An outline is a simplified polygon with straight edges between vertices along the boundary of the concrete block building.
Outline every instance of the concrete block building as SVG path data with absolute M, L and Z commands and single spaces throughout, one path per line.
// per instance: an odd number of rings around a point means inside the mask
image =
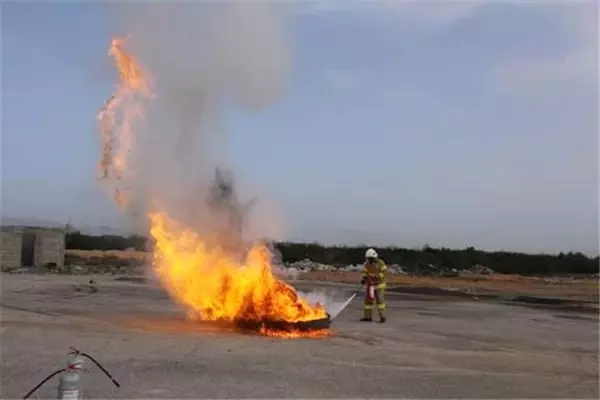
M 24 266 L 41 266 L 54 265 L 61 268 L 64 264 L 66 229 L 60 228 L 47 228 L 20 226 L 0 226 L 0 267 L 3 269 Z

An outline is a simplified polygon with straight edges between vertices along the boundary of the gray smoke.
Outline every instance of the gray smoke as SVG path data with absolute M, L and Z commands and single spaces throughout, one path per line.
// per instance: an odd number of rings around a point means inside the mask
M 143 125 L 137 126 L 133 157 L 134 177 L 127 185 L 133 192 L 133 214 L 143 217 L 151 201 L 157 202 L 175 218 L 201 233 L 214 230 L 214 224 L 221 224 L 208 202 L 216 168 L 229 165 L 227 157 L 228 135 L 221 119 L 226 106 L 236 106 L 251 110 L 258 110 L 276 101 L 284 90 L 290 63 L 290 56 L 279 10 L 267 2 L 202 2 L 165 4 L 124 4 L 117 7 L 122 28 L 129 35 L 125 47 L 138 57 L 153 79 L 155 98 L 147 103 Z M 240 205 L 247 201 L 241 193 Z
M 212 235 L 216 232 L 226 232 L 226 245 L 238 253 L 242 231 L 248 227 L 253 238 L 276 235 L 278 216 L 273 216 L 273 205 L 243 190 L 235 176 L 229 177 L 227 153 L 229 138 L 222 119 L 225 108 L 232 105 L 252 111 L 260 110 L 276 101 L 284 90 L 290 65 L 290 54 L 285 38 L 280 11 L 272 2 L 224 2 L 162 3 L 156 4 L 122 3 L 117 6 L 122 32 L 129 34 L 125 48 L 134 54 L 153 78 L 154 98 L 145 105 L 144 124 L 136 127 L 133 160 L 133 178 L 125 185 L 132 191 L 133 201 L 130 210 L 139 231 L 146 231 L 145 214 L 155 201 L 170 215 L 200 234 Z M 312 303 L 324 305 L 333 316 L 348 298 L 324 292 L 301 293 Z M 274 250 L 274 271 L 280 278 L 295 280 L 299 274 L 283 267 L 280 259 Z

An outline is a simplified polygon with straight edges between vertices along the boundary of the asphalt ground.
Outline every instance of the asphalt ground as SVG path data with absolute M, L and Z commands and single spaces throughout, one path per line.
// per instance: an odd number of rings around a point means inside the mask
M 73 346 L 94 356 L 122 385 L 117 389 L 92 363 L 87 363 L 83 381 L 85 398 L 598 398 L 598 315 L 539 309 L 468 299 L 404 295 L 388 295 L 388 323 L 358 323 L 362 310 L 362 300 L 359 296 L 334 320 L 332 336 L 327 338 L 284 340 L 240 333 L 223 324 L 187 322 L 162 290 L 154 285 L 115 281 L 113 277 L 98 277 L 95 294 L 84 285 L 91 277 L 39 275 L 2 275 L 1 328 L 1 398 L 20 398 L 48 374 L 66 364 L 68 347 Z M 50 381 L 36 394 L 38 398 L 55 398 L 57 379 Z M 338 298 L 348 295 L 338 288 Z

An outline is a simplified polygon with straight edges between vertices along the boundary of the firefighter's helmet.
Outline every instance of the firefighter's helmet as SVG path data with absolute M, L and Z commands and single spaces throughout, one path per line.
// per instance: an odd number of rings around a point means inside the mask
M 377 258 L 378 256 L 377 252 L 372 248 L 370 248 L 366 251 L 365 256 L 365 258 Z

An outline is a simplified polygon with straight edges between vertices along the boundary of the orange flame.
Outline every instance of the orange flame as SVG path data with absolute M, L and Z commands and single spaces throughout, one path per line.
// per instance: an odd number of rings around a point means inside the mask
M 327 329 L 316 330 L 312 331 L 307 331 L 294 330 L 288 331 L 276 331 L 267 329 L 263 326 L 259 331 L 262 335 L 266 336 L 275 337 L 282 339 L 312 338 L 316 339 L 319 338 L 324 338 L 331 337 L 332 335 L 331 331 Z
M 298 296 L 294 288 L 274 276 L 270 263 L 270 253 L 264 245 L 256 244 L 249 251 L 244 261 L 240 262 L 233 258 L 224 248 L 225 243 L 212 243 L 190 230 L 179 227 L 165 211 L 148 213 L 152 237 L 154 241 L 153 264 L 160 282 L 175 302 L 187 310 L 189 319 L 236 321 L 241 320 L 261 321 L 268 320 L 295 322 L 327 318 L 327 311 L 321 306 L 312 306 Z M 120 79 L 117 89 L 98 114 L 103 145 L 100 167 L 103 179 L 111 180 L 114 201 L 120 205 L 126 205 L 130 200 L 124 184 L 132 177 L 131 167 L 127 163 L 129 153 L 133 147 L 134 121 L 143 115 L 142 108 L 143 101 L 154 97 L 149 86 L 149 75 L 132 55 L 123 49 L 123 39 L 112 40 L 109 55 L 114 58 Z M 284 338 L 313 337 L 327 337 L 330 331 L 303 332 L 297 331 L 285 332 L 269 330 L 262 324 L 259 334 Z
M 149 75 L 143 69 L 134 57 L 126 52 L 123 47 L 124 39 L 116 38 L 112 40 L 108 54 L 113 57 L 120 77 L 115 93 L 107 100 L 97 116 L 99 122 L 102 139 L 103 152 L 99 167 L 103 179 L 113 179 L 113 197 L 117 204 L 122 205 L 129 203 L 129 198 L 123 185 L 123 181 L 128 171 L 127 159 L 133 147 L 134 130 L 133 126 L 136 118 L 143 115 L 141 103 L 145 99 L 152 98 Z
M 179 228 L 165 213 L 150 213 L 151 235 L 155 241 L 154 258 L 155 269 L 160 280 L 173 299 L 187 309 L 189 317 L 207 320 L 251 320 L 255 321 L 272 320 L 295 322 L 327 318 L 327 313 L 322 306 L 313 307 L 300 297 L 291 286 L 277 279 L 273 274 L 270 263 L 270 254 L 266 246 L 256 245 L 250 250 L 246 259 L 241 265 L 234 260 L 219 246 L 210 246 L 195 232 Z M 269 336 L 292 337 L 307 336 L 302 332 L 274 332 L 262 327 L 261 333 Z

